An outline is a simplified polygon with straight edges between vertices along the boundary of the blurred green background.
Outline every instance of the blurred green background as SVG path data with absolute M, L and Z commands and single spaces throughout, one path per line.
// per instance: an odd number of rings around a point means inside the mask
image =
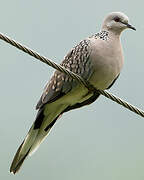
M 53 69 L 0 40 L 0 135 L 0 179 L 9 180 L 41 179 L 62 180 L 97 180 L 144 180 L 144 119 L 102 96 L 96 102 L 91 105 L 65 114 L 57 122 L 50 134 L 34 155 L 26 160 L 20 172 L 15 176 L 9 173 L 9 168 L 14 155 L 16 151 L 29 129 L 36 116 L 35 106 L 43 90 L 44 86 L 51 76 Z M 137 28 L 136 32 L 129 30 L 125 31 L 122 35 L 122 42 L 124 51 L 125 61 L 124 67 L 118 80 L 110 90 L 114 94 L 143 109 L 144 105 L 143 96 L 144 88 L 143 82 L 144 72 L 144 48 L 143 44 L 144 36 L 144 1 L 116 0 L 103 1 L 93 0 L 72 0 L 74 1 L 63 0 L 59 1 L 41 0 L 15 0 L 11 1 L 5 0 L 1 0 L 0 7 L 0 32 L 5 34 L 51 59 L 56 62 L 60 63 L 66 53 L 82 39 L 94 33 L 99 31 L 103 19 L 110 11 L 121 11 L 128 15 L 131 23 Z

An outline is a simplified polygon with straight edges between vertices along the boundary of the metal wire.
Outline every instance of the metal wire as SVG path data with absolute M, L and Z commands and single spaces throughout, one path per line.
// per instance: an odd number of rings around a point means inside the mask
M 54 68 L 60 71 L 61 72 L 65 73 L 70 77 L 76 80 L 80 83 L 82 84 L 91 91 L 96 91 L 108 98 L 112 100 L 123 106 L 133 112 L 143 117 L 144 117 L 144 111 L 141 110 L 125 101 L 119 98 L 108 92 L 103 90 L 99 90 L 95 89 L 92 85 L 88 84 L 90 83 L 88 82 L 78 75 L 72 72 L 67 69 L 66 69 L 60 65 L 45 57 L 30 49 L 12 39 L 7 36 L 0 33 L 0 39 L 3 40 L 8 43 L 17 48 L 30 55 Z

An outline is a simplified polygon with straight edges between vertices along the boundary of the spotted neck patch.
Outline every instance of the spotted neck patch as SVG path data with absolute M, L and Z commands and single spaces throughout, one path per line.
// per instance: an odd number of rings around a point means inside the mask
M 97 38 L 104 40 L 108 40 L 108 35 L 109 35 L 108 31 L 102 31 L 100 32 L 95 34 L 90 37 L 91 38 L 92 38 L 99 39 Z

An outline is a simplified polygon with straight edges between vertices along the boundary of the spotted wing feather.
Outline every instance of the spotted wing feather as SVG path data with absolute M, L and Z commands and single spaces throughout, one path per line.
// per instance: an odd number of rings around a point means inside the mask
M 93 71 L 90 59 L 91 48 L 90 47 L 90 41 L 87 39 L 82 41 L 69 52 L 61 64 L 63 67 L 79 75 L 85 79 L 89 79 Z M 71 91 L 72 88 L 76 87 L 78 83 L 73 79 L 64 73 L 58 72 L 60 71 L 55 71 L 54 74 L 49 82 L 46 86 L 42 95 L 36 107 L 36 109 L 37 109 L 41 108 L 44 104 L 52 102 L 56 100 L 61 97 L 67 93 Z

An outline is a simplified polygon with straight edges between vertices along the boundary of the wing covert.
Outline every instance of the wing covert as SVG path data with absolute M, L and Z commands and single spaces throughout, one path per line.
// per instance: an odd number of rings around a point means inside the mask
M 86 39 L 82 41 L 69 52 L 65 57 L 61 64 L 62 66 L 71 71 L 79 75 L 85 79 L 88 80 L 90 77 L 93 71 L 92 65 L 90 60 L 89 59 L 91 51 L 90 44 L 90 40 L 88 39 Z M 41 108 L 44 104 L 52 102 L 56 100 L 61 97 L 67 93 L 71 91 L 72 88 L 76 87 L 77 83 L 78 84 L 75 80 L 71 78 L 67 75 L 66 74 L 56 70 L 53 75 L 51 79 L 48 83 L 44 89 L 44 91 L 36 107 L 36 109 L 37 109 Z

